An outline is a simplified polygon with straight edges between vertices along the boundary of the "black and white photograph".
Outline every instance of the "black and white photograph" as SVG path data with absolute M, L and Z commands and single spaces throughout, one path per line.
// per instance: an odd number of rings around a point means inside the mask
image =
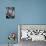
M 21 46 L 32 46 L 30 45 L 34 46 L 35 45 L 33 44 L 38 45 L 40 46 L 40 42 L 42 46 L 44 42 L 45 44 L 46 42 L 46 25 L 37 25 L 25 24 L 21 24 L 19 25 L 18 26 L 18 30 L 19 36 L 18 34 L 20 45 Z

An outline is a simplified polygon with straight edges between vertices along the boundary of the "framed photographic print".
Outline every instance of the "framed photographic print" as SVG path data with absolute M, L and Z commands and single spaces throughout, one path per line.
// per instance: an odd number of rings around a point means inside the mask
M 15 17 L 15 7 L 6 7 L 6 19 L 11 19 L 9 18 L 14 19 Z
M 38 43 L 39 45 L 42 45 L 40 43 L 42 43 L 43 44 L 43 42 L 46 42 L 46 25 L 45 24 L 20 24 L 18 25 L 18 41 L 20 43 L 20 46 L 27 46 L 27 45 L 30 46 L 33 45 L 35 43 L 35 44 Z M 39 42 L 41 42 L 39 43 Z M 33 43 L 33 44 L 32 43 Z

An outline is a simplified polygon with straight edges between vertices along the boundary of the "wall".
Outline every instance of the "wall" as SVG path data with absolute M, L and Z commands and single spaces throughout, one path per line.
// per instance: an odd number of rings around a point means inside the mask
M 8 40 L 8 34 L 11 32 L 16 32 L 17 35 L 17 28 L 16 30 L 17 26 L 17 22 L 15 21 L 17 21 L 15 17 L 15 19 L 6 19 L 6 7 L 11 7 L 9 6 L 13 7 L 11 6 L 16 7 L 16 0 L 12 1 L 14 0 L 1 0 L 0 3 L 0 44 L 5 44 L 6 42 L 6 45 L 9 41 Z M 17 38 L 16 41 L 17 43 Z
M 16 16 L 20 18 L 17 19 L 19 20 L 18 23 L 21 24 L 46 24 L 46 0 L 16 0 Z
M 11 32 L 18 32 L 17 29 L 17 24 L 46 24 L 46 0 L 1 0 L 0 3 L 0 44 L 3 43 L 8 43 L 8 41 L 7 37 L 9 33 L 9 32 L 13 31 Z M 15 15 L 16 13 L 15 19 L 6 19 L 6 13 L 5 15 L 6 9 L 7 6 L 14 6 L 16 8 L 15 12 L 16 10 Z

